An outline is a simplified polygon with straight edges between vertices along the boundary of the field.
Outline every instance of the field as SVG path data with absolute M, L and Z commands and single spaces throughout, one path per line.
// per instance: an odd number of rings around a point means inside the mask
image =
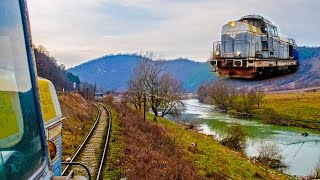
M 270 93 L 265 96 L 261 105 L 261 109 L 256 110 L 255 112 L 261 114 L 265 114 L 269 111 L 273 111 L 274 115 L 279 116 L 284 119 L 290 120 L 290 124 L 293 125 L 306 127 L 313 128 L 320 128 L 320 92 L 286 92 L 284 93 Z

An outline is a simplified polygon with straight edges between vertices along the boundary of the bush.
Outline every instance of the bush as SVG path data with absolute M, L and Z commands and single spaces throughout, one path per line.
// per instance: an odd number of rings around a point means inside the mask
M 114 96 L 110 95 L 109 95 L 107 96 L 103 99 L 103 101 L 104 103 L 109 104 L 113 104 L 114 102 Z
M 269 142 L 262 142 L 258 147 L 257 149 L 258 153 L 257 161 L 261 163 L 265 164 L 272 168 L 277 168 L 286 167 L 284 163 L 283 162 L 283 157 L 281 153 L 281 150 L 279 146 L 277 146 L 277 144 Z
M 223 140 L 219 141 L 225 146 L 226 146 L 231 149 L 239 151 L 243 151 L 244 147 L 245 149 L 246 139 L 246 134 L 242 127 L 238 124 L 233 124 L 227 128 L 226 134 Z

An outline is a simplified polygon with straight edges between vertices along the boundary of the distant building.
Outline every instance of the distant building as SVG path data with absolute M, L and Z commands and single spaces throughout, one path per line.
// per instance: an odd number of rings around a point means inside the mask
M 100 99 L 104 97 L 104 94 L 102 93 L 96 93 L 95 92 L 94 97 Z

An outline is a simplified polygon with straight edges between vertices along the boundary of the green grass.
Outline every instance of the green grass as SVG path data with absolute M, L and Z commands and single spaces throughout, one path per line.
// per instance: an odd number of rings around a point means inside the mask
M 319 121 L 320 123 L 320 92 L 309 92 L 307 93 L 294 93 L 268 94 L 263 98 L 262 109 L 268 108 L 272 108 L 273 109 L 280 114 L 285 116 L 288 117 L 299 120 L 302 119 L 302 120 Z
M 320 92 L 305 92 L 303 93 L 288 93 L 270 94 L 266 94 L 261 105 L 261 108 L 254 110 L 254 113 L 259 114 L 266 114 L 266 111 L 275 111 L 272 113 L 275 116 L 285 119 L 287 119 L 287 123 L 284 125 L 304 127 L 315 129 L 320 129 Z M 262 117 L 257 119 L 263 119 Z M 275 124 L 278 122 L 274 122 Z
M 211 178 L 225 176 L 229 178 L 236 179 L 287 179 L 288 177 L 281 173 L 252 163 L 248 161 L 244 154 L 230 150 L 224 146 L 220 144 L 215 140 L 211 137 L 200 133 L 194 130 L 187 130 L 181 125 L 168 120 L 163 118 L 158 118 L 159 124 L 164 127 L 169 135 L 174 138 L 179 145 L 182 149 L 184 153 L 184 157 L 183 158 L 190 162 L 197 170 L 199 174 Z M 192 152 L 190 150 L 190 144 L 194 142 L 197 143 L 197 147 L 196 151 Z M 147 116 L 148 120 L 153 120 L 153 115 L 149 114 Z
M 118 113 L 113 110 L 112 108 L 108 107 L 111 113 L 112 117 L 112 123 L 111 134 L 109 143 L 109 147 L 103 173 L 102 176 L 103 179 L 119 179 L 123 177 L 124 177 L 124 169 L 122 168 L 121 161 L 121 157 L 122 159 L 124 155 L 122 151 L 122 150 L 124 146 L 123 142 L 122 127 L 121 129 Z

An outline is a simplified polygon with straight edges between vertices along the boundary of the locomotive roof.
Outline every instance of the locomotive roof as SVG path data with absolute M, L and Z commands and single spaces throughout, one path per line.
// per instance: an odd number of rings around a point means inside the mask
M 247 16 L 243 16 L 239 19 L 241 20 L 246 19 L 258 19 L 263 21 L 274 26 L 271 22 L 271 21 L 267 19 L 260 15 L 245 15 Z

